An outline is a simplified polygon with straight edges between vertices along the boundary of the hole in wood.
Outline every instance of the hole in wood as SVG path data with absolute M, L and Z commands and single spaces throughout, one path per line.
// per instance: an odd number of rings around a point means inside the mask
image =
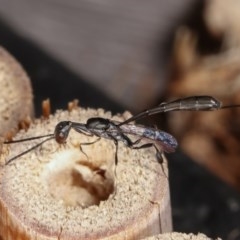
M 110 195 L 114 190 L 114 182 L 113 175 L 111 169 L 106 168 L 104 164 L 105 161 L 96 161 L 96 165 L 92 159 L 91 161 L 87 160 L 85 156 L 82 155 L 78 149 L 67 149 L 53 155 L 53 159 L 46 165 L 42 175 L 44 179 L 49 192 L 58 201 L 62 201 L 68 206 L 77 206 L 88 207 L 92 205 L 98 205 L 102 201 L 107 200 Z

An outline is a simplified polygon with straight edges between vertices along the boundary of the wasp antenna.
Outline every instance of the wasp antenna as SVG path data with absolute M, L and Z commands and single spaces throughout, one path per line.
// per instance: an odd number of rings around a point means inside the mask
M 16 159 L 22 156 L 35 149 L 42 145 L 44 143 L 54 138 L 53 134 L 51 134 L 50 137 L 39 143 L 35 145 L 29 149 L 13 157 L 6 161 L 5 165 L 7 165 L 12 162 Z M 35 137 L 34 139 L 36 139 Z
M 237 105 L 230 105 L 222 106 L 221 109 L 232 108 L 240 108 L 240 104 L 235 104 Z
M 16 140 L 4 141 L 3 144 L 10 144 L 22 142 L 33 140 L 47 137 L 52 137 L 53 139 L 54 135 L 55 134 L 47 134 L 49 135 L 45 135 L 33 137 L 21 139 Z

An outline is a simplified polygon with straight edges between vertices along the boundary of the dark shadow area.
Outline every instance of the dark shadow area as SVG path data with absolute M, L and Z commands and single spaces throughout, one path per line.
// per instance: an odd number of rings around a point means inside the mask
M 180 26 L 189 28 L 193 32 L 197 35 L 197 48 L 200 54 L 213 54 L 219 52 L 221 49 L 222 43 L 222 39 L 218 37 L 211 34 L 208 30 L 204 21 L 203 14 L 205 6 L 205 1 L 200 0 L 196 0 L 189 8 L 188 12 L 179 19 L 173 23 L 172 27 L 169 30 L 164 40 L 157 48 L 156 53 L 156 59 L 159 59 L 159 55 L 163 55 L 165 59 L 169 60 L 171 56 L 176 32 L 180 27 Z
M 105 95 L 99 90 L 93 86 L 84 79 L 73 73 L 57 60 L 53 58 L 35 44 L 17 34 L 6 24 L 0 19 L 0 44 L 8 50 L 22 65 L 30 77 L 32 82 L 36 115 L 39 116 L 41 112 L 41 101 L 47 98 L 50 98 L 53 113 L 57 109 L 65 109 L 68 102 L 74 99 L 79 99 L 79 104 L 83 107 L 92 107 L 96 108 L 100 107 L 113 112 L 122 112 L 123 108 Z
M 196 234 L 200 232 L 204 233 L 208 236 L 214 238 L 220 237 L 226 240 L 240 239 L 240 194 L 225 183 L 213 175 L 204 168 L 194 162 L 181 152 L 174 154 L 168 155 L 169 162 L 170 184 L 172 207 L 174 230 L 188 233 L 192 232 Z
M 197 1 L 195 5 L 193 6 L 192 11 L 188 12 L 190 13 L 183 21 L 182 25 L 187 27 L 196 34 L 198 40 L 197 43 L 197 47 L 198 51 L 202 54 L 213 54 L 219 52 L 221 49 L 222 43 L 222 39 L 218 37 L 211 34 L 207 28 L 204 20 L 203 16 L 205 5 L 205 1 Z

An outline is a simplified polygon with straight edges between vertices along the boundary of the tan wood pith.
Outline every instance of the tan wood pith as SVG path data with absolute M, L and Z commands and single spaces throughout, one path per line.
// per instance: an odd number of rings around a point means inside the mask
M 72 130 L 66 143 L 62 146 L 58 145 L 53 138 L 38 148 L 6 165 L 3 164 L 10 158 L 33 146 L 41 140 L 26 142 L 4 146 L 1 158 L 0 193 L 0 235 L 4 240 L 29 239 L 41 240 L 60 239 L 139 239 L 161 233 L 172 231 L 170 202 L 166 160 L 164 162 L 164 174 L 160 165 L 156 160 L 154 149 L 133 150 L 120 143 L 118 153 L 119 162 L 116 168 L 116 176 L 114 162 L 115 146 L 112 141 L 103 139 L 91 145 L 81 145 L 83 152 L 80 151 L 80 144 L 95 141 L 96 137 L 85 136 Z M 55 125 L 60 121 L 67 120 L 85 123 L 88 118 L 99 116 L 112 119 L 111 114 L 101 109 L 84 109 L 75 107 L 70 111 L 58 111 L 54 116 L 50 115 L 48 119 L 36 120 L 27 131 L 20 131 L 16 138 L 23 138 L 53 133 Z M 123 116 L 113 116 L 114 120 L 123 121 Z
M 33 99 L 31 86 L 30 81 L 22 66 L 18 63 L 16 59 L 9 54 L 4 48 L 0 46 L 0 121 L 1 125 L 0 130 L 0 137 L 11 137 L 17 131 L 19 127 L 25 127 L 29 124 L 30 118 L 33 114 Z

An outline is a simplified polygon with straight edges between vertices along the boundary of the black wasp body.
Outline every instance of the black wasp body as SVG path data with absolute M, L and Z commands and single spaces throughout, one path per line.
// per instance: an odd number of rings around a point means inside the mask
M 139 113 L 122 122 L 113 121 L 109 119 L 97 117 L 95 118 L 89 118 L 86 123 L 73 122 L 69 121 L 61 121 L 56 125 L 54 133 L 51 134 L 24 139 L 3 142 L 6 144 L 16 143 L 41 138 L 47 138 L 31 148 L 12 158 L 5 163 L 8 164 L 17 158 L 25 154 L 38 147 L 49 140 L 54 139 L 60 144 L 66 143 L 70 130 L 73 129 L 78 132 L 85 135 L 98 137 L 97 141 L 80 144 L 83 145 L 88 145 L 94 143 L 102 138 L 108 139 L 113 141 L 116 147 L 115 156 L 115 163 L 117 164 L 118 160 L 117 156 L 118 144 L 121 140 L 127 147 L 134 149 L 139 149 L 152 147 L 155 148 L 158 161 L 162 162 L 161 154 L 164 152 L 173 152 L 177 147 L 177 141 L 173 136 L 161 130 L 130 123 L 132 122 L 148 116 L 160 113 L 174 111 L 208 111 L 234 107 L 240 107 L 240 105 L 228 106 L 221 106 L 221 102 L 210 96 L 194 96 L 176 100 L 171 102 L 162 103 L 158 106 Z M 129 136 L 135 136 L 136 140 L 131 140 Z M 81 145 L 80 148 L 82 150 Z
M 64 121 L 58 123 L 55 129 L 55 138 L 58 143 L 64 143 L 67 139 L 69 132 L 72 128 L 76 131 L 80 133 L 84 134 L 88 136 L 96 136 L 100 138 L 104 138 L 109 139 L 113 141 L 116 147 L 115 158 L 115 162 L 117 165 L 118 160 L 117 156 L 118 144 L 119 141 L 123 142 L 127 147 L 134 149 L 138 149 L 152 147 L 156 149 L 158 161 L 161 161 L 161 152 L 173 152 L 177 146 L 177 142 L 174 137 L 167 133 L 153 128 L 147 128 L 144 126 L 139 126 L 132 124 L 126 124 L 119 126 L 120 122 L 112 121 L 108 119 L 98 117 L 88 119 L 86 124 L 76 122 Z M 140 137 L 136 141 L 132 141 L 126 134 L 133 135 Z M 141 142 L 145 142 L 142 145 Z M 96 141 L 92 142 L 95 143 Z

